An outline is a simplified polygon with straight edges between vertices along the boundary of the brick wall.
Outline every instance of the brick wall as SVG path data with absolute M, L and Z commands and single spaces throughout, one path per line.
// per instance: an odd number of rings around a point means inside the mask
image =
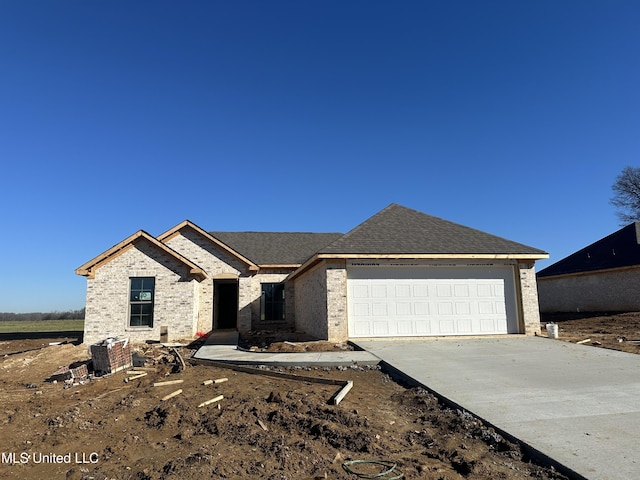
M 185 338 L 193 338 L 196 331 L 199 283 L 189 276 L 189 269 L 184 265 L 146 241 L 140 241 L 134 246 L 97 269 L 94 279 L 87 279 L 87 290 L 84 343 L 90 344 L 113 336 L 128 337 L 133 342 L 143 342 L 149 339 L 160 340 L 160 326 L 169 326 L 169 341 Z M 130 277 L 155 277 L 154 323 L 152 327 L 129 327 L 129 281 Z
M 328 340 L 334 342 L 345 342 L 348 338 L 347 290 L 347 271 L 343 261 L 338 263 L 329 263 L 326 268 L 327 290 L 327 306 Z
M 289 272 L 274 270 L 269 273 L 259 273 L 252 277 L 249 284 L 248 292 L 248 296 L 244 303 L 251 304 L 251 330 L 273 330 L 277 328 L 281 328 L 286 329 L 294 327 L 295 322 L 294 299 L 289 297 L 292 293 L 290 286 L 285 284 L 285 322 L 263 322 L 261 319 L 261 295 L 263 283 L 279 283 L 285 281 L 289 274 Z
M 216 277 L 227 275 L 238 277 L 247 274 L 247 265 L 225 252 L 210 241 L 191 229 L 185 229 L 166 243 L 168 246 L 204 269 L 208 276 L 200 283 L 198 291 L 199 307 L 198 311 L 197 330 L 207 332 L 213 329 L 214 301 L 214 282 Z M 239 286 L 239 311 L 243 310 L 248 300 L 245 294 L 246 289 L 240 287 L 245 287 L 246 283 L 242 282 Z M 246 319 L 243 319 L 242 325 L 246 325 Z M 237 318 L 239 325 L 241 319 Z
M 528 335 L 540 334 L 540 313 L 538 299 L 538 292 L 536 283 L 536 279 L 534 263 L 522 263 L 518 264 L 518 268 L 521 294 L 522 300 L 522 319 L 524 327 L 524 333 Z
M 573 312 L 640 311 L 640 268 L 631 268 L 616 270 L 604 271 L 596 273 L 569 275 L 558 277 L 543 277 L 538 279 L 538 290 L 541 312 Z
M 318 339 L 329 339 L 327 316 L 327 277 L 324 262 L 306 272 L 294 279 L 295 293 L 295 327 L 297 331 L 308 333 Z

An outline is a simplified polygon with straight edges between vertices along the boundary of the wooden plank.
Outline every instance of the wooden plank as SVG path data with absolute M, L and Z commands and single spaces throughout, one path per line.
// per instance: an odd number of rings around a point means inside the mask
M 337 406 L 352 388 L 353 386 L 353 381 L 347 381 L 347 384 L 336 394 L 331 403 Z
M 210 385 L 214 383 L 214 381 L 212 380 L 207 380 L 203 382 L 202 385 Z
M 576 342 L 576 344 L 582 344 L 590 342 L 592 340 L 589 338 L 587 339 L 586 339 Z
M 202 403 L 198 405 L 198 408 L 208 405 L 212 403 L 218 402 L 222 400 L 224 398 L 223 395 L 219 395 L 219 396 L 213 398 Z
M 182 393 L 183 389 L 179 389 L 165 396 L 160 400 L 165 401 L 178 395 Z
M 227 363 L 201 359 L 191 359 L 190 361 L 196 364 L 209 365 L 219 368 L 223 368 L 246 373 L 273 377 L 277 378 L 316 383 L 345 386 L 346 381 L 340 380 L 323 378 L 299 375 L 273 371 L 260 369 Z
M 184 380 L 182 379 L 177 379 L 179 380 L 174 380 L 161 382 L 157 382 L 153 384 L 154 387 L 170 385 L 180 384 L 184 382 Z
M 125 378 L 125 382 L 129 382 L 143 377 L 147 376 L 147 372 L 139 372 L 139 374 L 138 375 L 130 376 Z
M 213 383 L 217 384 L 227 382 L 228 380 L 229 379 L 225 377 L 223 378 L 215 379 Z
M 333 385 L 338 385 L 343 387 L 330 401 L 337 406 L 344 397 L 350 391 L 353 386 L 353 381 L 347 381 L 298 375 L 254 368 L 232 364 L 207 360 L 191 358 L 190 363 L 214 366 L 220 368 L 225 368 L 245 373 L 260 375 L 289 380 L 302 381 L 306 382 Z

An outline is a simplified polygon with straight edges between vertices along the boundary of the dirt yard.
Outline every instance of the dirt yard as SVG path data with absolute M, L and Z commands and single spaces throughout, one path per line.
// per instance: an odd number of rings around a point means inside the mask
M 617 350 L 640 355 L 640 312 L 630 312 L 628 313 L 606 314 L 600 313 L 582 314 L 578 313 L 562 314 L 542 314 L 541 332 L 546 336 L 546 322 L 552 322 L 558 324 L 559 339 L 573 343 L 582 342 L 587 345 Z
M 160 360 L 148 362 L 147 376 L 125 383 L 126 373 L 120 372 L 66 388 L 63 382 L 44 382 L 59 367 L 90 358 L 86 347 L 70 344 L 47 346 L 55 339 L 0 341 L 0 433 L 2 437 L 0 479 L 206 479 L 214 478 L 323 479 L 357 479 L 358 475 L 347 472 L 370 473 L 397 465 L 385 478 L 399 478 L 446 479 L 565 479 L 553 469 L 531 463 L 518 446 L 509 442 L 467 413 L 444 408 L 430 393 L 398 384 L 378 368 L 286 369 L 283 373 L 353 381 L 355 385 L 338 406 L 328 403 L 341 386 L 266 376 L 201 365 L 189 365 L 180 372 L 166 348 L 147 347 L 142 353 Z M 640 338 L 640 313 L 577 318 L 553 318 L 560 326 L 560 338 L 575 341 L 587 339 L 614 348 L 636 347 L 631 341 Z M 274 350 L 328 348 L 346 348 L 306 342 L 301 347 L 263 336 L 245 339 L 245 347 Z M 378 460 L 390 466 L 346 463 L 355 460 Z M 228 377 L 228 382 L 203 386 L 203 381 Z M 184 380 L 178 384 L 153 387 L 153 382 Z M 197 405 L 219 395 L 225 398 L 202 407 Z M 163 402 L 162 398 L 180 388 L 183 392 Z M 185 359 L 192 350 L 184 347 L 181 352 Z

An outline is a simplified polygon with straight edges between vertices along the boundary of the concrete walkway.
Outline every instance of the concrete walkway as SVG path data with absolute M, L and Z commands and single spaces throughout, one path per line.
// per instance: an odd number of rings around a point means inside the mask
M 373 354 L 365 351 L 355 351 L 351 350 L 322 352 L 280 353 L 252 352 L 238 349 L 238 332 L 234 330 L 220 330 L 210 335 L 205 344 L 191 357 L 198 360 L 204 360 L 241 365 L 301 366 L 329 366 L 327 367 L 358 365 L 377 365 L 381 360 Z
M 490 338 L 452 338 L 355 341 L 357 345 L 376 355 L 385 363 L 433 391 L 528 445 L 572 472 L 574 477 L 592 480 L 640 479 L 640 356 L 538 337 L 506 336 Z

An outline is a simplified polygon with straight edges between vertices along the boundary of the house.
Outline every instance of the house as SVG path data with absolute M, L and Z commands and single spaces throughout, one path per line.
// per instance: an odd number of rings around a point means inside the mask
M 569 312 L 640 311 L 640 223 L 634 222 L 584 248 L 545 268 L 538 273 L 538 286 L 541 312 Z
M 539 332 L 539 315 L 534 261 L 549 257 L 546 252 L 394 204 L 392 204 L 347 233 L 219 232 L 205 230 L 187 220 L 156 238 L 141 230 L 78 268 L 75 273 L 87 277 L 85 340 L 88 344 L 109 336 L 128 336 L 133 342 L 160 338 L 161 329 L 167 329 L 170 339 L 193 338 L 196 332 L 219 329 L 256 330 L 296 329 L 322 339 L 338 342 L 357 337 L 472 335 L 520 333 L 532 335 Z

